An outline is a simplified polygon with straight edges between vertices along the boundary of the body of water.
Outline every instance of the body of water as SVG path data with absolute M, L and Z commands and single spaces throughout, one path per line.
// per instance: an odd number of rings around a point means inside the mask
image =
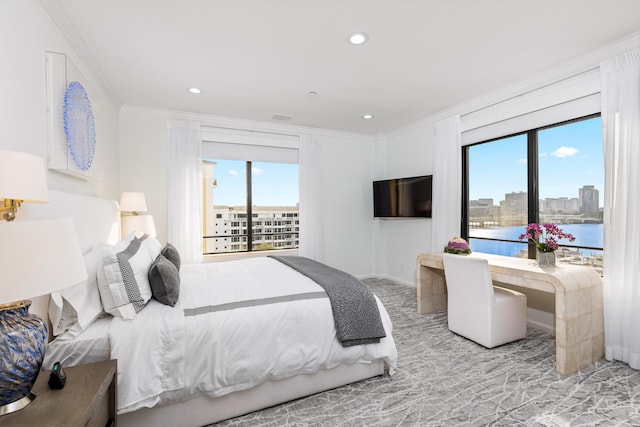
M 527 242 L 503 242 L 474 239 L 474 237 L 490 238 L 510 240 L 518 240 L 519 236 L 526 231 L 524 226 L 514 226 L 485 229 L 470 229 L 470 246 L 473 251 L 509 256 L 515 256 L 522 251 L 527 249 Z M 603 248 L 603 224 L 564 224 L 559 226 L 564 232 L 572 234 L 576 239 L 574 242 L 569 242 L 566 238 L 559 242 L 561 244 L 569 244 L 573 246 L 583 246 Z M 602 250 L 579 249 L 582 255 L 587 256 L 602 254 Z

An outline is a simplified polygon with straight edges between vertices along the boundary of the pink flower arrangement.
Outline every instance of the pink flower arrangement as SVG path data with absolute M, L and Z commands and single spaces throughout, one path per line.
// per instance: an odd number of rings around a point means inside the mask
M 449 240 L 447 245 L 444 249 L 444 252 L 448 253 L 457 254 L 470 254 L 471 250 L 467 241 L 457 236 L 453 237 L 455 238 Z
M 527 239 L 535 243 L 539 251 L 544 252 L 554 252 L 558 247 L 558 241 L 566 238 L 571 242 L 575 241 L 575 237 L 568 233 L 563 232 L 557 225 L 550 223 L 545 224 L 531 223 L 526 226 L 526 232 L 519 237 L 519 240 Z

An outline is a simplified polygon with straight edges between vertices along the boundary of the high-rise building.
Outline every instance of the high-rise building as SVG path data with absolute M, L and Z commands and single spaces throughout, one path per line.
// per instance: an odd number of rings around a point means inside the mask
M 540 201 L 540 212 L 549 213 L 564 213 L 571 214 L 579 212 L 579 198 L 558 197 L 560 198 L 546 198 Z
M 287 249 L 297 248 L 299 244 L 299 206 L 252 206 L 252 250 Z M 248 222 L 246 206 L 215 206 L 212 210 L 215 217 L 215 223 L 213 232 L 209 233 L 206 240 L 208 253 L 219 253 L 248 251 Z
M 505 194 L 505 200 L 500 202 L 501 214 L 501 219 L 502 225 L 508 226 L 511 225 L 517 225 L 526 224 L 527 218 L 528 197 L 527 192 L 513 192 Z
M 483 198 L 485 199 L 471 200 L 469 202 L 469 216 L 476 218 L 484 218 L 493 216 L 493 210 L 494 206 L 493 203 L 493 199 Z
M 599 191 L 592 185 L 584 185 L 579 191 L 579 209 L 580 213 L 585 214 L 593 214 L 599 212 Z

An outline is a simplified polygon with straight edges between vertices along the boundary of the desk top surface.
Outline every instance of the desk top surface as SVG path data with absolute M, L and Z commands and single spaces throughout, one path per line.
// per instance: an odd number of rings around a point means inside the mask
M 594 269 L 589 267 L 565 264 L 561 264 L 555 267 L 539 267 L 535 261 L 536 260 L 475 252 L 469 255 L 459 255 L 485 259 L 488 261 L 493 281 L 502 282 L 537 289 L 548 292 L 568 291 L 583 289 L 589 287 L 601 285 L 602 279 Z M 418 265 L 438 270 L 443 270 L 442 256 L 443 252 L 421 253 L 417 260 Z

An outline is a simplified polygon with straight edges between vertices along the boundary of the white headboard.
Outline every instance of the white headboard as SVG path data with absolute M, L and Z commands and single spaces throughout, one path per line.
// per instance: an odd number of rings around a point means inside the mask
M 26 203 L 18 210 L 17 218 L 45 218 L 72 217 L 75 223 L 76 231 L 83 254 L 87 253 L 99 243 L 105 243 L 115 244 L 120 238 L 120 213 L 117 201 L 75 194 L 54 190 L 49 190 L 49 204 L 32 204 Z M 48 320 L 48 309 L 49 295 L 33 298 L 30 312 L 38 315 Z M 33 254 L 35 260 L 39 254 Z

